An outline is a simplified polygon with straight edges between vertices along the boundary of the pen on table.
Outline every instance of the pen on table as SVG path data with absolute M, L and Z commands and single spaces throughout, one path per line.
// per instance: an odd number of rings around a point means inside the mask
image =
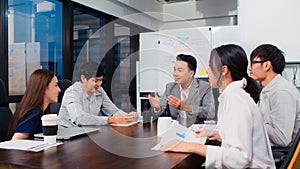
M 177 132 L 176 131 L 176 135 L 181 138 L 184 139 L 185 138 L 185 134 Z
M 176 135 L 183 139 L 184 139 L 189 136 L 189 134 L 193 131 L 195 131 L 193 129 L 189 129 L 187 133 L 186 134 L 182 133 L 176 132 Z

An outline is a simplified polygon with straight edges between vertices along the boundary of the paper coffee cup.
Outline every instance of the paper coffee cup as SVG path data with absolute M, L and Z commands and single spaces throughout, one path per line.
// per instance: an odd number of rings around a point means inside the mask
M 43 115 L 41 119 L 42 121 L 42 126 L 44 138 L 44 142 L 51 143 L 55 143 L 56 141 L 58 126 L 58 118 L 57 114 L 46 114 L 48 115 Z
M 157 136 L 161 136 L 162 134 L 168 130 L 172 123 L 172 118 L 170 117 L 160 117 L 158 118 L 157 127 Z

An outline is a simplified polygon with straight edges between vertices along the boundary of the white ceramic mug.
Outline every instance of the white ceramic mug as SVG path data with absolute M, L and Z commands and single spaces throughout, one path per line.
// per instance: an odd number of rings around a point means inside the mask
M 44 142 L 50 143 L 54 143 L 56 142 L 58 126 L 58 118 L 57 114 L 46 114 L 48 115 L 43 115 L 41 119 L 42 121 L 43 132 L 44 138 Z
M 172 119 L 171 117 L 160 117 L 158 118 L 157 127 L 157 136 L 160 136 L 169 129 L 171 125 L 173 120 Z

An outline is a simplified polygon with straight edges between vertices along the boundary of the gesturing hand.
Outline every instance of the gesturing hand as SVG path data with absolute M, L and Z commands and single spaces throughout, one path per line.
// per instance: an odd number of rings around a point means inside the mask
M 192 109 L 191 105 L 187 104 L 187 98 L 185 94 L 182 94 L 182 98 L 184 99 L 181 100 L 178 98 L 172 95 L 168 96 L 167 100 L 169 105 L 177 109 L 186 111 L 187 112 L 191 112 L 192 110 Z
M 193 153 L 198 154 L 202 156 L 206 156 L 207 146 L 202 144 L 195 143 L 182 141 L 183 140 L 171 140 L 171 141 L 164 145 L 160 148 L 160 151 L 167 151 L 178 152 L 189 153 Z
M 131 113 L 123 114 L 122 114 L 125 119 L 129 122 L 136 121 L 138 120 L 138 116 L 136 112 L 129 112 Z
M 197 138 L 202 137 L 207 137 L 208 140 L 216 140 L 220 142 L 222 142 L 222 138 L 220 136 L 218 131 L 203 129 L 205 128 L 201 128 L 196 130 L 195 129 L 196 136 Z
M 150 105 L 156 109 L 159 109 L 160 107 L 160 102 L 159 98 L 156 91 L 155 93 L 154 91 L 154 97 L 152 97 L 149 93 L 148 97 Z
M 176 140 L 171 140 L 171 141 L 164 145 L 160 148 L 160 151 L 166 151 L 179 152 L 183 152 L 189 153 L 193 152 L 191 151 L 194 147 L 193 148 L 193 143 L 184 142 L 183 140 L 178 140 L 174 139 Z
M 177 109 L 180 109 L 181 105 L 181 100 L 180 99 L 175 97 L 176 96 L 171 95 L 169 96 L 168 96 L 167 100 L 169 105 Z

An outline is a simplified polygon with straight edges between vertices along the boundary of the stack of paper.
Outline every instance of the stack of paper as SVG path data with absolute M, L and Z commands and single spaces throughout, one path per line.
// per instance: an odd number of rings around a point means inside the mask
M 42 141 L 28 140 L 12 140 L 10 141 L 1 142 L 0 144 L 0 148 L 3 149 L 10 149 L 21 150 L 37 152 L 48 148 L 56 146 L 61 144 L 63 143 L 47 143 Z
M 140 122 L 144 122 L 140 120 L 138 120 L 136 121 L 130 122 L 126 124 L 119 124 L 113 123 L 109 125 L 112 126 L 124 126 L 122 127 L 130 126 L 136 124 Z
M 207 137 L 206 136 L 204 137 L 197 138 L 195 132 L 193 132 L 197 129 L 202 128 L 209 130 L 213 130 L 211 131 L 217 130 L 217 125 L 207 124 L 194 124 L 188 128 L 179 124 L 178 121 L 174 121 L 170 128 L 163 134 L 162 135 L 160 141 L 157 145 L 152 148 L 152 150 L 158 150 L 164 145 L 173 140 L 182 140 L 188 142 L 194 142 L 202 144 L 206 143 L 205 142 Z

